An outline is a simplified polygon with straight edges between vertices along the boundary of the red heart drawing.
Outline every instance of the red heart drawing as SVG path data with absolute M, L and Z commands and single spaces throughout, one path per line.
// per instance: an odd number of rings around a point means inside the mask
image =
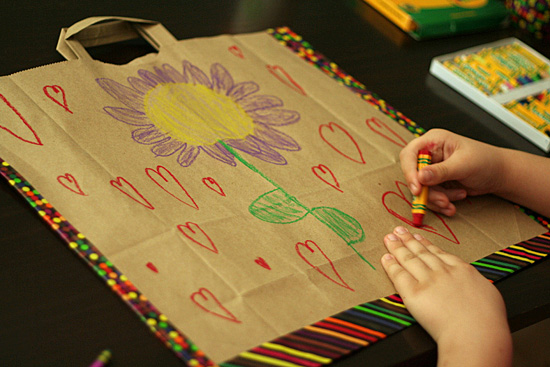
M 308 239 L 304 244 L 300 242 L 296 244 L 295 248 L 299 256 L 309 265 L 316 270 L 325 277 L 336 284 L 344 288 L 354 291 L 342 278 L 336 269 L 333 263 L 316 243 Z M 308 256 L 313 259 L 317 258 L 321 259 L 314 262 L 321 262 L 328 261 L 331 267 L 333 272 L 331 277 L 307 259 L 306 256 Z M 308 252 L 302 253 L 302 248 L 308 249 Z
M 157 268 L 153 263 L 149 262 L 145 264 L 147 265 L 146 266 L 151 270 L 156 273 L 158 273 L 159 272 Z
M 375 117 L 366 120 L 367 126 L 374 132 L 378 134 L 393 143 L 401 147 L 405 147 L 407 144 L 407 142 L 385 123 Z M 393 136 L 389 135 L 390 132 Z
M 194 200 L 187 191 L 181 184 L 177 178 L 167 169 L 164 167 L 159 165 L 156 170 L 150 168 L 146 168 L 145 171 L 148 177 L 156 184 L 166 192 L 179 201 L 183 203 L 188 206 L 198 210 L 199 208 Z M 176 191 L 179 194 L 182 191 L 185 196 L 181 197 L 175 194 Z M 153 177 L 153 174 L 159 177 L 160 179 Z M 165 174 L 161 173 L 161 170 L 165 172 Z M 190 204 L 187 199 L 188 199 L 192 202 Z
M 261 257 L 259 257 L 254 260 L 256 264 L 257 264 L 268 270 L 271 270 L 271 268 L 267 262 Z
M 110 184 L 118 190 L 138 203 L 152 210 L 155 208 L 153 206 L 132 184 L 122 177 L 117 177 L 116 181 L 111 179 Z
M 319 133 L 321 137 L 330 147 L 343 156 L 352 161 L 362 164 L 366 163 L 361 150 L 357 142 L 349 132 L 338 124 L 330 121 L 329 124 L 321 124 L 319 127 Z M 343 133 L 351 143 L 351 144 L 338 142 L 337 141 L 338 136 Z M 353 158 L 355 157 L 357 153 L 359 157 Z M 329 133 L 323 133 L 328 130 Z M 326 138 L 331 138 L 330 141 Z
M 57 85 L 47 85 L 43 87 L 43 91 L 48 98 L 49 98 L 58 105 L 65 109 L 68 112 L 72 114 L 73 113 L 69 108 L 67 103 L 65 91 L 64 92 L 63 88 Z M 50 94 L 50 89 L 54 94 L 54 95 Z
M 226 195 L 223 190 L 217 182 L 211 177 L 205 177 L 207 178 L 203 178 L 202 181 L 208 188 L 222 196 L 226 196 Z
M 408 208 L 412 207 L 411 203 L 403 193 L 402 187 L 407 187 L 405 183 L 399 181 L 395 181 L 399 194 L 395 192 L 391 191 L 385 192 L 382 197 L 382 202 L 387 211 L 394 216 L 409 225 L 413 226 L 412 220 L 400 214 L 389 207 L 386 201 L 389 196 L 395 196 L 400 199 L 406 202 Z M 420 229 L 437 235 L 453 243 L 460 244 L 459 240 L 443 218 L 437 213 L 433 213 L 443 226 L 439 229 L 428 225 L 424 225 L 417 229 Z M 444 230 L 448 232 L 448 236 L 441 234 L 440 230 Z M 410 211 L 409 211 L 407 216 L 411 216 Z
M 238 46 L 234 45 L 230 46 L 228 49 L 229 53 L 230 52 L 234 55 L 242 59 L 244 59 L 244 56 L 242 51 Z
M 196 292 L 192 293 L 190 297 L 193 303 L 203 310 L 218 317 L 237 323 L 242 323 L 228 309 L 224 307 L 218 299 L 214 296 L 212 292 L 205 288 L 201 288 Z
M 0 98 L 19 118 L 30 132 L 33 134 L 35 141 L 29 140 L 19 135 L 7 127 L 0 124 L 0 129 L 3 129 L 16 138 L 24 142 L 39 146 L 43 145 L 40 139 L 37 134 L 34 130 L 18 110 L 0 93 Z M 18 125 L 13 127 L 18 128 Z
M 217 254 L 218 250 L 209 236 L 202 230 L 198 224 L 190 222 L 188 222 L 184 225 L 178 225 L 177 227 L 182 233 L 185 236 L 193 242 Z
M 305 96 L 307 94 L 302 87 L 280 66 L 276 65 L 266 65 L 266 67 L 271 74 L 288 87 Z
M 332 187 L 338 191 L 343 193 L 343 191 L 340 187 L 340 185 L 334 174 L 327 166 L 320 164 L 320 165 L 312 167 L 312 171 L 314 175 L 325 183 Z M 330 179 L 326 179 L 325 177 L 329 177 L 330 174 Z
M 67 173 L 65 175 L 61 175 L 57 177 L 57 181 L 63 186 L 69 190 L 75 193 L 83 196 L 87 196 L 88 195 L 84 193 L 76 179 L 71 174 Z

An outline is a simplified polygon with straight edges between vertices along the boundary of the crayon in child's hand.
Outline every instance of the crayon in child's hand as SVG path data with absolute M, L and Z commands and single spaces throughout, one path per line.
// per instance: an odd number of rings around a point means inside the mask
M 422 186 L 420 195 L 413 197 L 412 209 L 413 223 L 414 227 L 421 227 L 423 222 L 423 218 L 427 209 L 428 195 L 428 186 Z M 417 169 L 419 170 L 424 167 L 431 164 L 432 157 L 430 152 L 424 149 L 419 151 L 417 163 Z

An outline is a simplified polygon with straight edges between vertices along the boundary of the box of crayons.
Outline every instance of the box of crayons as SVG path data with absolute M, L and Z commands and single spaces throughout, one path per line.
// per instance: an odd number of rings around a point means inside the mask
M 467 49 L 454 53 L 436 57 L 431 61 L 430 72 L 435 76 L 484 109 L 545 152 L 550 152 L 550 61 L 539 53 L 515 38 L 508 38 L 499 41 Z

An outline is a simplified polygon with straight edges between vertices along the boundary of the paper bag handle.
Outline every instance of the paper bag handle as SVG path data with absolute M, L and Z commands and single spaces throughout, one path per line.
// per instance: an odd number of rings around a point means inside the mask
M 92 17 L 84 19 L 67 28 L 62 28 L 56 49 L 60 53 L 68 60 L 93 60 L 85 48 L 119 42 L 142 37 L 157 51 L 162 47 L 177 42 L 176 38 L 160 23 L 153 21 L 133 18 L 106 16 L 104 17 Z

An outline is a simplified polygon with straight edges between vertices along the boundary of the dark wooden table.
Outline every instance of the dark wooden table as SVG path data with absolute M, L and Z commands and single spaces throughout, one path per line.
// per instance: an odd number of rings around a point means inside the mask
M 86 17 L 100 15 L 120 15 L 160 21 L 179 39 L 230 33 L 252 32 L 283 25 L 288 26 L 378 95 L 425 128 L 441 127 L 493 144 L 545 155 L 540 150 L 427 73 L 432 57 L 512 36 L 517 37 L 550 58 L 550 45 L 514 28 L 419 42 L 412 39 L 360 1 L 293 1 L 275 0 L 255 1 L 175 0 L 152 2 L 139 0 L 42 2 L 21 0 L 6 2 L 0 8 L 0 76 L 62 60 L 55 48 L 60 29 Z M 103 348 L 111 348 L 114 354 L 112 366 L 179 366 L 183 365 L 145 326 L 127 306 L 78 258 L 64 244 L 4 180 L 0 180 L 0 290 L 0 366 L 87 366 Z M 543 261 L 498 283 L 506 302 L 512 329 L 519 330 L 550 315 L 550 261 Z M 419 326 L 414 326 L 338 363 L 343 366 L 390 365 L 401 363 L 424 365 L 435 364 L 435 344 Z M 109 62 L 126 62 L 148 50 L 140 44 L 128 43 L 114 50 L 100 50 L 94 55 Z

